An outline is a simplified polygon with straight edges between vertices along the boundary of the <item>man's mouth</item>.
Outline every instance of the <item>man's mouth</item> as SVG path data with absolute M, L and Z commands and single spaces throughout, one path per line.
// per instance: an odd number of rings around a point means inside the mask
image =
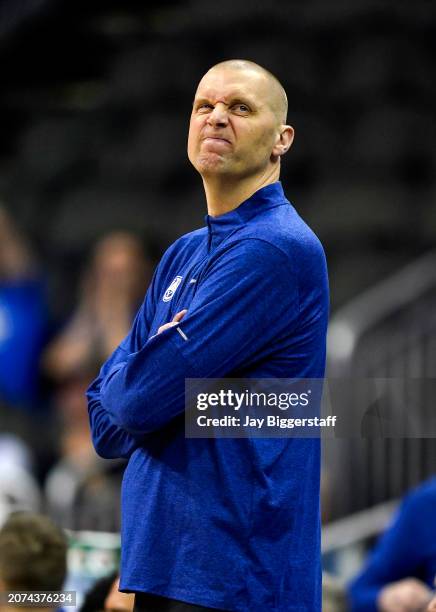
M 224 138 L 220 137 L 208 136 L 203 139 L 203 142 L 210 142 L 217 143 L 221 142 L 224 143 L 231 144 L 230 141 Z

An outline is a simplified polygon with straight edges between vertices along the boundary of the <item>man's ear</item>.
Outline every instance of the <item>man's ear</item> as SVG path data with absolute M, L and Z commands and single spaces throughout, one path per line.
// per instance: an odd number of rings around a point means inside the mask
M 289 125 L 281 125 L 279 129 L 279 134 L 275 144 L 272 151 L 272 156 L 277 158 L 283 155 L 288 151 L 292 144 L 294 139 L 294 128 Z

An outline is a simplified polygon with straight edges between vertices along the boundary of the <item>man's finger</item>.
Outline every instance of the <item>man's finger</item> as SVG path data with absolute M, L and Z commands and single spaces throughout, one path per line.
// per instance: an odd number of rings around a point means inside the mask
M 158 330 L 157 334 L 159 334 L 168 329 L 169 329 L 175 325 L 177 323 L 171 322 L 169 323 L 167 323 L 159 327 Z
M 167 323 L 159 327 L 157 334 L 157 335 L 166 330 L 172 327 L 182 320 L 182 319 L 185 315 L 187 313 L 187 309 L 184 309 L 176 314 L 173 319 L 170 323 Z
M 173 322 L 177 322 L 181 321 L 183 317 L 184 317 L 187 312 L 187 309 L 183 309 L 183 310 L 177 313 L 174 317 L 172 321 Z

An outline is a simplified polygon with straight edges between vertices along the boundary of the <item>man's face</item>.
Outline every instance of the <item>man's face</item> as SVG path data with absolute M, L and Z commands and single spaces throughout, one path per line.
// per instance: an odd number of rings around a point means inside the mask
M 270 85 L 267 78 L 254 70 L 242 70 L 219 67 L 209 71 L 200 82 L 195 97 L 191 116 L 188 143 L 188 158 L 202 176 L 220 175 L 238 179 L 249 177 L 263 172 L 270 162 L 273 147 L 279 135 L 279 127 L 277 118 L 270 105 Z

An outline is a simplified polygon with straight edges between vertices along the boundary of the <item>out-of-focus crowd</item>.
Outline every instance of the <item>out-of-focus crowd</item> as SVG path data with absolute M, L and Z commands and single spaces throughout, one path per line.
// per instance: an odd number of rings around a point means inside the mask
M 91 255 L 83 266 L 75 298 L 64 320 L 56 320 L 53 314 L 57 309 L 49 295 L 50 279 L 35 254 L 26 236 L 22 235 L 7 209 L 0 208 L 0 525 L 11 511 L 24 509 L 44 512 L 65 528 L 115 531 L 119 530 L 119 513 L 118 494 L 123 465 L 118 461 L 109 462 L 99 459 L 92 447 L 89 431 L 85 390 L 96 375 L 101 365 L 127 333 L 149 283 L 153 267 L 144 242 L 140 236 L 124 231 L 110 232 L 96 241 Z

